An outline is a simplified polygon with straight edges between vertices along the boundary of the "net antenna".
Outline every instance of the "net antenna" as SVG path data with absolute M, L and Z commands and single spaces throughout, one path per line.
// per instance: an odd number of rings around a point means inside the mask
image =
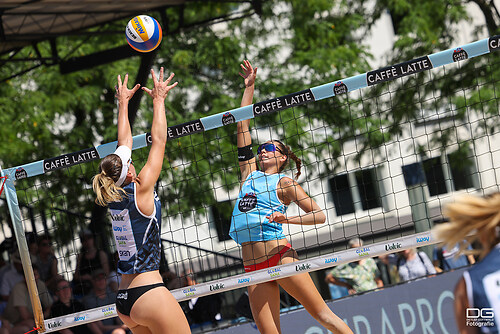
M 206 131 L 219 128 L 225 125 L 316 102 L 338 95 L 340 100 L 344 94 L 439 67 L 486 54 L 500 49 L 500 36 L 494 36 L 476 42 L 415 59 L 301 91 L 173 126 L 168 128 L 168 141 Z M 108 305 L 65 316 L 44 320 L 37 293 L 23 227 L 23 222 L 16 192 L 24 191 L 23 197 L 44 195 L 43 188 L 44 182 L 35 183 L 32 179 L 36 176 L 42 178 L 48 171 L 63 170 L 71 176 L 72 172 L 80 176 L 84 171 L 94 174 L 97 169 L 96 161 L 114 152 L 117 142 L 112 142 L 95 147 L 8 169 L 1 173 L 4 181 L 8 205 L 21 255 L 35 314 L 36 325 L 40 330 L 50 332 L 116 316 L 115 304 Z M 430 245 L 439 242 L 432 237 L 429 231 L 419 231 L 415 228 L 411 235 L 406 235 L 408 230 L 397 232 L 402 237 L 383 242 L 367 243 L 362 247 L 333 252 L 331 240 L 320 240 L 317 231 L 312 231 L 318 246 L 324 246 L 317 252 L 328 251 L 326 255 L 316 255 L 301 261 L 244 274 L 235 274 L 244 271 L 241 267 L 231 269 L 229 277 L 212 276 L 205 282 L 191 286 L 173 289 L 172 294 L 180 301 L 237 289 L 258 283 L 294 275 L 298 273 L 314 271 L 357 260 L 363 257 L 369 257 L 396 252 L 405 249 Z M 343 224 L 341 233 L 349 231 L 349 235 L 365 235 L 375 230 L 371 216 L 368 224 L 370 228 L 363 233 L 355 215 L 348 223 L 341 219 L 339 224 Z M 389 220 L 393 223 L 392 227 L 401 228 L 405 223 L 412 224 L 418 220 L 429 221 L 430 216 L 420 217 L 410 217 L 409 222 L 400 222 L 398 217 L 385 217 L 383 211 L 380 216 L 384 228 L 389 229 Z M 337 183 L 361 182 L 364 178 L 372 180 L 373 174 L 360 172 L 340 176 Z M 139 154 L 152 142 L 148 133 L 133 137 L 133 149 Z M 190 260 L 188 251 L 184 253 L 172 247 L 171 259 L 177 267 L 181 267 Z M 180 205 L 183 200 L 175 196 L 177 179 L 167 186 L 160 180 L 160 188 L 166 189 L 165 193 L 172 192 L 171 203 L 165 201 L 167 205 Z M 179 225 L 179 231 L 165 231 L 164 239 L 185 241 L 175 236 L 198 236 L 194 226 L 195 234 L 185 230 Z M 239 251 L 232 241 L 223 240 L 215 242 L 214 238 L 208 238 L 203 245 L 222 244 L 229 247 L 222 250 L 233 255 Z M 359 188 L 351 200 L 370 209 L 371 204 L 362 194 L 368 190 Z M 425 177 L 417 178 L 409 177 L 405 189 L 419 190 Z M 417 162 L 414 166 L 410 164 L 399 176 L 415 176 L 414 169 L 421 172 L 421 163 Z M 197 146 L 192 145 L 184 150 L 208 149 L 207 141 Z M 15 189 L 14 181 L 24 184 L 33 183 L 25 190 Z M 327 208 L 335 210 L 345 203 L 340 191 L 338 206 Z M 94 196 L 91 189 L 85 189 L 89 202 L 93 202 Z M 431 171 L 435 171 L 435 160 L 430 160 L 428 166 Z M 171 217 L 167 217 L 162 224 L 172 226 Z M 310 231 L 299 230 L 296 234 L 298 238 Z M 404 197 L 394 190 L 391 197 Z M 467 57 L 457 58 L 457 54 L 466 52 Z M 206 260 L 199 255 L 197 261 L 201 263 Z M 65 222 L 59 222 L 58 228 L 64 227 Z M 216 145 L 219 138 L 211 138 Z M 370 103 L 361 98 L 360 103 Z M 235 151 L 226 153 L 236 156 Z M 418 199 L 420 192 L 413 196 Z M 411 138 L 415 143 L 419 138 Z M 187 168 L 181 163 L 179 168 Z M 37 204 L 44 201 L 37 199 Z M 194 141 L 195 136 L 188 137 Z M 491 149 L 487 154 L 493 155 Z M 203 250 L 200 246 L 196 251 Z M 230 259 L 236 262 L 236 257 Z M 78 240 L 73 237 L 72 242 Z M 82 169 L 74 171 L 78 167 Z
M 0 197 L 2 193 L 3 192 L 5 183 L 7 179 L 7 176 L 3 176 L 1 177 L 0 178 L 1 185 L 0 188 Z

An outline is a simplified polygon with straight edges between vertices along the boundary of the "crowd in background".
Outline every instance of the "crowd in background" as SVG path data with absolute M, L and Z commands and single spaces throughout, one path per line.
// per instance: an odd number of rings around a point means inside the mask
M 432 251 L 432 261 L 426 252 L 412 248 L 403 250 L 396 253 L 387 254 L 374 258 L 361 258 L 357 261 L 335 267 L 327 271 L 325 279 L 329 286 L 331 298 L 335 299 L 354 294 L 369 291 L 426 276 L 467 266 L 475 263 L 475 258 L 471 255 L 458 254 L 460 245 L 456 244 L 453 248 L 449 249 L 445 247 L 435 246 Z M 358 248 L 363 246 L 363 241 L 359 238 L 354 238 L 348 241 L 349 248 Z M 470 246 L 466 249 L 472 249 Z
M 40 299 L 45 319 L 61 316 L 107 305 L 114 303 L 119 284 L 119 276 L 116 271 L 116 254 L 109 254 L 97 248 L 94 234 L 89 230 L 83 230 L 80 234 L 82 249 L 77 258 L 76 268 L 72 280 L 58 274 L 58 260 L 53 251 L 51 238 L 45 235 L 39 236 L 29 232 L 26 237 Z M 432 260 L 425 252 L 409 249 L 375 258 L 361 258 L 357 261 L 335 267 L 327 271 L 325 280 L 329 286 L 332 299 L 376 289 L 413 279 L 469 265 L 475 262 L 474 257 L 462 255 L 455 257 L 460 245 L 456 245 L 453 249 L 434 247 Z M 34 328 L 34 317 L 19 253 L 13 239 L 6 239 L 0 246 L 0 251 L 9 253 L 10 263 L 0 257 L 0 334 L 18 334 L 25 333 Z M 214 323 L 221 319 L 222 295 L 216 294 L 183 302 L 181 305 L 191 325 L 206 323 Z M 61 334 L 81 333 L 104 334 L 123 334 L 131 332 L 120 322 L 119 317 L 115 317 L 60 331 Z M 169 289 L 173 289 L 196 284 L 194 273 L 187 271 L 180 277 L 167 270 L 163 270 L 164 279 Z M 363 241 L 358 238 L 352 238 L 347 245 L 352 248 L 363 247 Z

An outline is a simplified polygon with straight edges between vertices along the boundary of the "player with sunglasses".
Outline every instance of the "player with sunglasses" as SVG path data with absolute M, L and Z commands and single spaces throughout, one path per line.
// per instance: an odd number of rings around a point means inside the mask
M 246 272 L 250 272 L 292 262 L 298 261 L 298 255 L 286 238 L 283 232 L 282 224 L 297 224 L 306 225 L 321 224 L 325 222 L 326 216 L 316 202 L 310 198 L 297 182 L 281 173 L 290 160 L 294 161 L 297 169 L 296 178 L 300 175 L 301 161 L 295 155 L 290 148 L 278 140 L 271 140 L 260 145 L 257 150 L 257 160 L 252 153 L 252 141 L 249 128 L 250 120 L 244 120 L 237 123 L 237 134 L 238 156 L 241 178 L 240 192 L 231 219 L 230 236 L 242 246 L 243 263 Z M 255 321 L 261 333 L 281 333 L 280 324 L 280 286 L 301 303 L 316 320 L 333 333 L 347 334 L 352 332 L 346 324 L 330 310 L 319 293 L 308 272 L 290 277 L 249 286 L 248 291 L 251 309 Z M 243 73 L 239 74 L 244 78 L 245 89 L 240 106 L 246 106 L 252 103 L 257 70 L 246 59 L 241 66 Z M 305 212 L 297 216 L 285 216 L 287 206 L 294 202 Z

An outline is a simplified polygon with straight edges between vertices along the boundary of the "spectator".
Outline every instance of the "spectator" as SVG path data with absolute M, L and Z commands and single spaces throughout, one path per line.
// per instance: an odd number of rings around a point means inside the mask
M 25 235 L 28 247 L 28 251 L 29 251 L 32 263 L 37 264 L 38 260 L 38 250 L 37 237 L 35 233 L 33 232 L 27 232 Z
M 432 263 L 426 253 L 422 252 L 417 252 L 416 248 L 410 248 L 402 251 L 398 253 L 400 257 L 398 258 L 397 262 L 397 266 L 401 282 L 424 276 L 437 273 Z
M 109 287 L 108 289 L 106 275 L 103 269 L 94 270 L 92 277 L 92 289 L 90 293 L 83 298 L 83 302 L 86 309 L 89 309 L 106 306 L 115 303 L 116 295 Z M 102 333 L 125 334 L 127 328 L 118 318 L 114 317 L 95 322 L 97 326 Z
M 51 240 L 48 235 L 44 235 L 38 239 L 38 262 L 40 274 L 40 277 L 45 283 L 48 287 L 54 286 L 54 285 L 58 278 L 57 268 L 58 262 L 55 256 L 51 246 Z
M 325 278 L 326 282 L 345 287 L 347 288 L 350 295 L 361 292 L 372 290 L 383 286 L 383 283 L 380 277 L 380 273 L 375 262 L 372 258 L 363 258 L 357 261 L 342 265 L 336 267 L 330 271 Z M 349 239 L 349 248 L 357 248 L 363 246 L 363 241 L 358 238 Z
M 380 272 L 382 281 L 384 286 L 387 286 L 399 283 L 400 279 L 399 273 L 396 264 L 396 259 L 397 255 L 393 254 L 386 254 L 379 256 L 377 260 L 376 259 L 377 266 Z
M 325 280 L 328 284 L 331 299 L 336 299 L 344 297 L 349 295 L 349 291 L 346 287 L 335 284 L 334 284 L 328 281 L 332 279 L 327 275 L 325 279 Z
M 73 299 L 71 286 L 69 282 L 62 278 L 59 278 L 55 284 L 55 294 L 58 299 L 51 307 L 51 318 L 84 311 L 85 309 L 82 303 Z M 96 324 L 97 323 L 88 323 L 90 324 L 72 327 L 68 329 L 64 329 L 56 333 L 65 334 L 87 334 L 90 332 L 94 334 L 100 334 L 100 332 Z
M 94 236 L 90 230 L 84 229 L 80 235 L 82 244 L 82 248 L 77 260 L 77 263 L 74 276 L 75 293 L 83 296 L 89 293 L 92 287 L 92 272 L 98 269 L 103 269 L 107 278 L 109 275 L 109 263 L 107 254 L 103 251 L 96 248 L 95 243 Z
M 24 280 L 24 275 L 21 258 L 19 252 L 17 251 L 11 255 L 11 264 L 10 268 L 4 274 L 1 281 L 0 286 L 0 294 L 3 301 L 8 301 L 11 291 L 16 284 Z
M 462 254 L 459 254 L 461 243 L 465 243 L 465 240 L 460 243 L 455 244 L 452 248 L 448 249 L 445 244 L 443 247 L 436 246 L 433 251 L 433 264 L 437 272 L 446 271 L 462 267 L 467 266 L 475 263 L 475 257 L 471 254 L 466 255 Z M 473 248 L 468 243 L 465 249 L 470 251 Z
M 4 317 L 15 326 L 20 327 L 25 327 L 25 331 L 31 330 L 34 326 L 34 315 L 26 282 L 24 279 L 15 285 L 12 290 L 4 313 Z M 39 296 L 45 318 L 49 315 L 51 306 L 53 301 L 51 295 L 50 295 L 46 286 L 40 279 L 38 269 L 36 265 L 33 265 L 33 270 Z

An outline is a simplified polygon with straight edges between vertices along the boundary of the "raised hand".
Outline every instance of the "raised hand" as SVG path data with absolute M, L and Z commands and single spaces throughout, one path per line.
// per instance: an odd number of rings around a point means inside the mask
M 159 78 L 157 79 L 153 69 L 151 69 L 152 78 L 154 85 L 152 90 L 146 87 L 141 88 L 150 95 L 153 99 L 165 99 L 171 89 L 175 87 L 178 83 L 177 81 L 171 85 L 169 85 L 174 76 L 174 73 L 171 73 L 169 77 L 163 82 L 164 76 L 164 70 L 162 66 L 160 69 Z
M 128 102 L 139 88 L 141 84 L 136 84 L 132 89 L 128 89 L 127 85 L 128 83 L 128 74 L 126 74 L 122 83 L 121 77 L 122 76 L 118 75 L 117 80 L 117 86 L 115 86 L 116 92 L 115 96 L 118 100 L 120 102 Z
M 241 63 L 240 65 L 243 71 L 243 73 L 240 72 L 239 75 L 243 77 L 245 80 L 244 79 L 245 85 L 245 87 L 249 87 L 253 85 L 255 81 L 257 72 L 257 67 L 253 68 L 249 60 L 244 60 L 242 65 Z

